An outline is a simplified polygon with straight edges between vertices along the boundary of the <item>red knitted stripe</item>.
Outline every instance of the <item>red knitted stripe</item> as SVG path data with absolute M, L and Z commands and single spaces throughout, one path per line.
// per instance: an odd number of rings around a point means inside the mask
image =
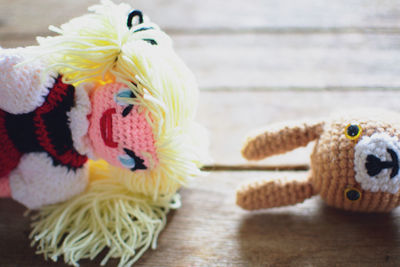
M 56 80 L 54 84 L 52 89 L 50 91 L 45 102 L 42 106 L 37 109 L 37 113 L 42 114 L 40 115 L 47 113 L 55 108 L 63 100 L 63 96 L 66 96 L 70 85 L 62 83 L 62 78 L 60 75 Z
M 36 133 L 39 143 L 51 156 L 62 164 L 68 166 L 75 168 L 82 167 L 85 162 L 87 161 L 87 157 L 80 154 L 72 148 L 66 152 L 60 155 L 57 152 L 50 138 L 44 121 L 42 115 L 47 113 L 54 109 L 62 101 L 63 97 L 67 94 L 67 90 L 69 89 L 69 85 L 62 82 L 61 75 L 56 81 L 53 87 L 50 91 L 46 101 L 42 106 L 37 109 L 35 115 L 33 119 L 36 127 Z
M 0 110 L 0 178 L 6 178 L 11 171 L 16 168 L 19 163 L 22 154 L 16 149 L 8 135 L 5 125 L 5 112 L 2 110 Z

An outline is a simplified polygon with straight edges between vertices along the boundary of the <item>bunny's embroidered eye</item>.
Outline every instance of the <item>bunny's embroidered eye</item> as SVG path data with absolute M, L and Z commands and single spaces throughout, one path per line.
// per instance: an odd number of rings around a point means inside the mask
M 362 132 L 362 128 L 357 124 L 350 124 L 346 126 L 345 130 L 345 134 L 346 138 L 350 139 L 351 140 L 357 140 L 360 136 Z
M 346 199 L 353 202 L 356 201 L 360 200 L 362 195 L 361 191 L 356 188 L 346 188 L 344 192 L 344 195 Z

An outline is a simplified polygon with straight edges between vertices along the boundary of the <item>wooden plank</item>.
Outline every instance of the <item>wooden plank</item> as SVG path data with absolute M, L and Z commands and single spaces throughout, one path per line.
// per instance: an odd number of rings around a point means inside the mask
M 83 14 L 87 12 L 87 7 L 100 2 L 96 0 L 86 0 L 82 1 L 76 0 L 65 1 L 49 0 L 30 1 L 28 0 L 18 0 L 14 1 L 0 0 L 0 40 L 23 38 L 24 35 L 34 36 L 44 34 L 49 35 L 48 25 L 59 25 L 66 22 L 72 18 Z
M 136 8 L 141 9 L 166 30 L 172 32 L 223 32 L 227 31 L 234 32 L 291 32 L 295 31 L 304 32 L 326 31 L 353 32 L 376 31 L 388 32 L 399 31 L 400 6 L 396 0 L 379 1 L 369 0 L 344 0 L 330 1 L 302 0 L 298 1 L 284 0 L 254 0 L 245 3 L 239 0 L 229 1 L 218 1 L 206 0 L 202 1 L 180 0 L 175 1 L 161 0 L 150 1 L 144 0 L 128 1 Z M 31 1 L 27 0 L 0 0 L 0 36 L 28 34 L 47 34 L 47 28 L 49 24 L 58 25 L 73 17 L 83 14 L 88 6 L 99 2 L 95 0 L 72 0 L 68 1 L 46 0 Z
M 277 91 L 255 92 L 203 92 L 200 96 L 200 103 L 198 115 L 198 121 L 209 129 L 211 138 L 210 150 L 215 164 L 237 165 L 250 163 L 241 158 L 240 150 L 246 135 L 253 130 L 277 122 L 300 120 L 307 118 L 325 118 L 335 111 L 361 107 L 384 108 L 395 111 L 400 111 L 399 101 L 400 97 L 400 91 L 301 91 Z M 304 164 L 309 162 L 309 155 L 312 150 L 312 142 L 308 147 L 298 149 L 285 155 L 275 156 L 259 162 L 251 162 L 251 164 L 275 165 L 290 164 Z
M 173 36 L 178 52 L 197 76 L 201 88 L 210 90 L 221 89 L 253 89 L 257 90 L 274 89 L 298 89 L 321 88 L 336 89 L 344 87 L 349 87 L 354 89 L 376 87 L 400 88 L 400 51 L 398 47 L 400 40 L 400 35 L 352 34 L 314 34 L 310 35 L 298 34 L 275 35 L 261 34 L 256 35 L 252 34 L 228 35 L 219 35 L 183 36 Z
M 400 51 L 397 46 L 400 42 L 400 35 L 358 34 L 314 34 L 310 35 L 298 34 L 271 35 L 267 34 L 213 35 L 172 35 L 177 51 L 197 76 L 200 87 L 205 90 L 241 90 L 248 89 L 255 90 L 288 89 L 358 89 L 378 88 L 395 89 L 400 89 Z M 0 45 L 6 47 L 33 44 L 35 39 L 28 40 L 20 39 L 0 40 Z
M 235 205 L 235 189 L 240 183 L 268 177 L 273 178 L 285 176 L 301 176 L 305 173 L 238 172 L 234 173 L 214 173 L 204 178 L 195 179 L 191 187 L 181 190 L 183 207 L 167 216 L 169 223 L 160 236 L 157 250 L 146 252 L 143 257 L 135 266 L 171 266 L 176 267 L 197 266 L 235 266 L 239 267 L 252 266 L 400 266 L 400 240 L 399 236 L 400 218 L 400 209 L 388 214 L 362 214 L 346 212 L 327 207 L 318 196 L 295 206 L 252 212 L 242 210 Z M 10 200 L 0 200 L 0 266 L 65 266 L 61 262 L 57 264 L 45 260 L 40 256 L 34 255 L 34 249 L 29 247 L 27 236 L 29 231 L 28 220 L 22 217 L 23 208 Z M 86 260 L 81 262 L 83 267 L 99 266 L 99 259 L 92 262 Z M 106 266 L 116 266 L 117 261 L 113 260 Z
M 326 207 L 318 197 L 308 200 L 304 203 L 295 206 L 256 212 L 246 212 L 235 206 L 235 189 L 241 182 L 269 177 L 280 177 L 294 174 L 260 173 L 227 173 L 213 174 L 203 179 L 195 181 L 191 189 L 182 190 L 183 207 L 175 213 L 163 235 L 168 236 L 171 232 L 175 237 L 173 244 L 161 236 L 159 250 L 152 253 L 147 253 L 139 263 L 147 266 L 291 266 L 398 266 L 400 262 L 399 232 L 400 215 L 399 210 L 387 215 L 349 213 Z
M 297 1 L 285 0 L 253 0 L 245 2 L 239 0 L 229 1 L 220 1 L 206 0 L 200 1 L 182 0 L 174 1 L 162 0 L 150 1 L 143 0 L 134 2 L 137 7 L 145 10 L 158 23 L 167 29 L 183 32 L 189 31 L 206 32 L 223 32 L 228 30 L 234 32 L 258 31 L 263 32 L 298 31 L 303 32 L 303 29 L 311 31 L 361 31 L 368 30 L 397 31 L 399 26 L 400 8 L 397 1 L 390 0 L 382 2 L 370 0 L 365 1 L 359 0 L 338 0 L 334 1 L 302 0 Z

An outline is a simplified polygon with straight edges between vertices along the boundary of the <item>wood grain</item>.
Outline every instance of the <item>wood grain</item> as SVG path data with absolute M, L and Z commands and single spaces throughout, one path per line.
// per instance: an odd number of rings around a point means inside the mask
M 253 131 L 272 123 L 308 119 L 324 119 L 337 110 L 343 111 L 358 108 L 384 108 L 396 111 L 400 111 L 399 101 L 400 97 L 400 91 L 296 91 L 268 91 L 260 92 L 238 91 L 207 92 L 203 91 L 200 96 L 200 104 L 198 116 L 198 121 L 209 129 L 211 141 L 210 150 L 215 164 L 224 164 L 233 165 L 249 163 L 241 157 L 240 151 L 246 136 Z M 253 164 L 270 165 L 303 164 L 309 163 L 309 155 L 312 150 L 313 142 L 305 148 L 301 148 L 287 154 L 276 156 L 257 162 L 249 162 Z
M 289 1 L 272 0 L 268 1 L 255 0 L 249 5 L 220 1 L 168 1 L 164 0 L 150 1 L 139 0 L 134 2 L 137 7 L 149 11 L 150 16 L 171 34 L 178 52 L 197 76 L 200 87 L 204 90 L 222 90 L 325 89 L 400 89 L 400 52 L 399 48 L 400 33 L 383 30 L 367 31 L 368 27 L 395 27 L 400 17 L 400 6 L 393 1 L 380 2 L 372 1 L 336 1 L 322 4 L 315 0 Z M 85 13 L 88 6 L 98 2 L 94 0 L 78 1 L 37 0 L 39 1 L 17 0 L 11 4 L 6 0 L 0 0 L 0 46 L 7 47 L 25 46 L 35 44 L 36 35 L 49 35 L 48 25 L 59 25 L 78 15 Z M 309 32 L 285 30 L 285 26 L 298 29 L 315 28 L 363 27 L 364 31 L 307 31 Z M 256 30 L 233 32 L 229 28 L 236 29 L 251 28 Z M 258 31 L 259 27 L 273 28 L 277 31 Z M 198 29 L 221 29 L 212 33 Z M 232 18 L 240 17 L 240 23 L 232 23 Z M 45 9 L 50 11 L 44 16 L 40 16 Z
M 400 4 L 394 0 L 339 0 L 331 1 L 309 0 L 253 0 L 245 2 L 237 0 L 228 1 L 216 0 L 134 0 L 129 2 L 135 7 L 141 9 L 172 36 L 177 50 L 195 74 L 202 89 L 198 119 L 211 133 L 211 153 L 217 166 L 223 167 L 217 172 L 212 172 L 207 177 L 195 179 L 190 187 L 181 190 L 183 208 L 170 213 L 167 226 L 160 236 L 157 250 L 146 252 L 135 266 L 195 267 L 222 266 L 400 266 L 400 209 L 388 214 L 362 214 L 345 212 L 327 207 L 318 196 L 295 206 L 255 212 L 243 211 L 235 205 L 235 190 L 241 183 L 267 178 L 289 177 L 300 178 L 307 174 L 303 171 L 279 172 L 264 171 L 271 166 L 287 165 L 308 165 L 312 145 L 284 155 L 257 162 L 247 162 L 239 156 L 242 142 L 249 132 L 270 123 L 307 118 L 324 118 L 336 109 L 345 110 L 353 106 L 378 107 L 399 111 L 400 87 L 400 26 Z M 99 0 L 70 0 L 66 1 L 48 0 L 0 0 L 0 46 L 11 47 L 34 44 L 36 35 L 49 35 L 48 25 L 59 25 L 74 17 L 85 13 L 88 6 Z M 61 262 L 46 261 L 29 246 L 29 218 L 21 216 L 25 209 L 13 200 L 0 199 L 0 267 L 29 266 L 66 266 Z M 93 261 L 82 261 L 81 267 L 99 266 L 100 258 Z M 112 259 L 107 266 L 116 266 L 117 261 Z M 253 172 L 242 170 L 249 167 L 259 169 Z M 243 171 L 225 171 L 226 164 L 231 169 Z
M 317 32 L 321 31 L 344 32 L 399 32 L 400 7 L 396 1 L 354 0 L 320 1 L 314 0 L 301 0 L 297 1 L 285 0 L 251 0 L 244 3 L 240 0 L 226 1 L 220 0 L 216 1 L 212 0 L 195 1 L 187 0 L 137 0 L 133 1 L 126 1 L 136 8 L 141 9 L 165 29 L 170 32 L 273 32 Z M 9 35 L 19 36 L 24 34 L 33 35 L 46 33 L 49 24 L 58 25 L 65 22 L 69 19 L 84 13 L 88 6 L 100 2 L 96 0 L 71 0 L 67 1 L 47 0 L 13 0 L 12 4 L 7 0 L 0 0 L 0 36 Z
M 330 89 L 355 90 L 376 88 L 385 89 L 400 89 L 400 52 L 399 48 L 400 40 L 400 35 L 358 34 L 285 34 L 281 35 L 259 34 L 251 34 L 231 35 L 227 34 L 209 35 L 172 35 L 177 52 L 185 61 L 195 74 L 202 90 L 260 90 L 299 89 L 303 90 L 314 89 Z M 29 40 L 12 38 L 8 40 L 0 40 L 0 45 L 6 47 L 22 46 L 35 43 L 35 39 L 32 36 Z
M 362 214 L 346 212 L 327 207 L 317 196 L 295 206 L 252 212 L 243 211 L 235 205 L 235 188 L 241 183 L 258 179 L 288 176 L 292 177 L 305 175 L 305 173 L 245 172 L 235 172 L 211 173 L 208 177 L 194 180 L 191 187 L 181 190 L 183 207 L 169 215 L 169 223 L 160 236 L 157 250 L 146 252 L 135 266 L 171 266 L 175 267 L 230 266 L 244 267 L 251 266 L 397 266 L 400 261 L 400 211 L 396 210 L 389 214 Z M 27 236 L 29 231 L 28 220 L 21 215 L 24 209 L 19 205 L 9 200 L 0 200 L 0 252 L 1 266 L 64 266 L 61 262 L 57 264 L 50 261 L 44 261 L 41 256 L 35 256 L 33 248 L 29 248 Z M 92 261 L 82 261 L 81 267 L 98 266 L 99 260 Z M 106 266 L 116 266 L 117 261 L 113 260 Z
M 143 0 L 134 2 L 137 7 L 147 11 L 149 15 L 166 28 L 180 32 L 248 32 L 300 31 L 333 31 L 337 30 L 352 31 L 366 31 L 370 30 L 397 31 L 400 14 L 400 7 L 396 1 L 352 0 L 320 1 L 316 0 L 300 0 L 296 1 L 286 0 L 250 0 L 245 2 L 238 0 L 229 1 L 215 0 L 192 1 L 188 0 L 163 0 L 149 1 Z
M 400 52 L 399 48 L 400 40 L 400 35 L 354 34 L 283 34 L 279 35 L 261 34 L 249 34 L 233 35 L 219 34 L 217 35 L 173 36 L 177 51 L 196 75 L 201 88 L 211 90 L 226 90 L 239 89 L 243 90 L 288 89 L 338 89 L 393 88 L 400 88 Z

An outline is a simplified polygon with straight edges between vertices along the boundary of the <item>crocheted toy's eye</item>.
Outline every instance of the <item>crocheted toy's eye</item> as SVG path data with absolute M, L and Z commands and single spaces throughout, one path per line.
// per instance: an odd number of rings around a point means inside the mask
M 135 96 L 131 90 L 129 89 L 122 89 L 115 95 L 114 99 L 116 103 L 122 106 L 127 106 L 123 109 L 122 116 L 125 117 L 132 111 L 133 107 L 133 105 L 128 103 L 123 99 L 135 98 Z
M 134 93 L 129 89 L 126 88 L 121 90 L 115 95 L 114 99 L 116 103 L 122 106 L 130 105 L 124 99 L 135 98 Z
M 344 195 L 346 199 L 353 202 L 356 201 L 360 200 L 362 195 L 361 191 L 356 188 L 346 188 L 344 192 Z
M 353 140 L 357 140 L 360 136 L 362 132 L 362 129 L 360 125 L 356 124 L 350 124 L 346 126 L 345 131 L 345 135 L 348 139 Z
M 126 167 L 133 171 L 141 169 L 143 170 L 148 168 L 144 165 L 144 160 L 137 156 L 136 155 L 132 150 L 125 148 L 123 149 L 126 154 L 126 156 L 131 158 L 132 160 L 127 161 L 126 164 L 127 164 Z M 133 166 L 129 167 L 129 164 L 133 164 Z M 124 163 L 120 162 L 124 165 L 125 167 Z M 126 159 L 125 155 L 124 158 Z
M 126 154 L 122 155 L 120 155 L 119 154 L 118 159 L 123 166 L 129 169 L 134 168 L 136 164 L 135 159 Z

